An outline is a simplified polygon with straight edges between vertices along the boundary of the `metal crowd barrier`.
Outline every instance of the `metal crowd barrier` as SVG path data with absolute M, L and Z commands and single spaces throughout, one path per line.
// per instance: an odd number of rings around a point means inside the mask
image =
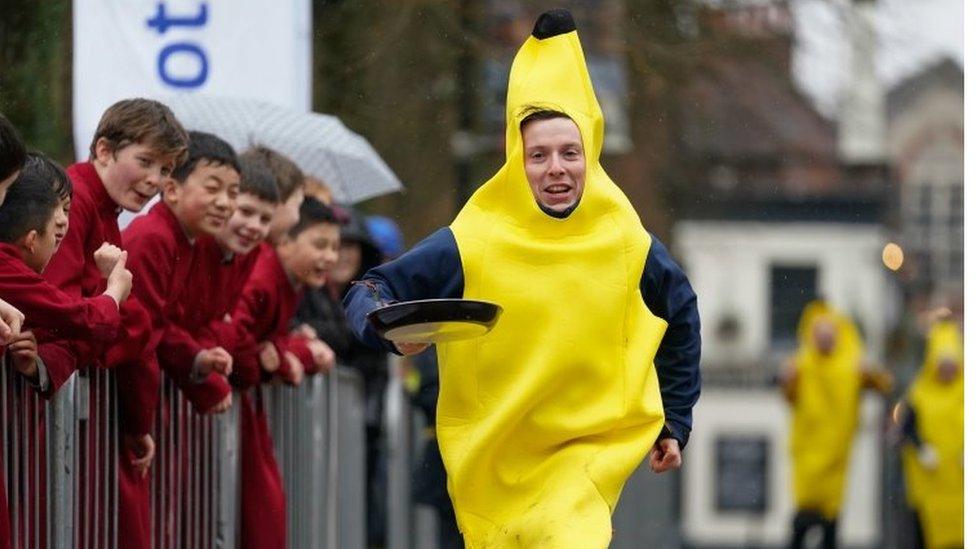
M 294 549 L 316 547 L 331 549 L 365 547 L 365 466 L 364 407 L 361 376 L 353 370 L 340 366 L 327 376 L 314 376 L 298 387 L 276 385 L 264 389 L 278 462 L 281 469 L 287 505 L 288 531 L 288 546 Z
M 111 371 L 99 370 L 75 374 L 49 402 L 39 397 L 24 379 L 0 362 L 0 451 L 14 548 L 113 548 L 117 546 L 118 485 L 117 480 L 118 433 L 115 379 Z M 271 427 L 287 495 L 289 547 L 359 548 L 365 546 L 365 484 L 364 407 L 360 375 L 341 366 L 327 376 L 314 376 L 298 387 L 266 386 Z M 169 380 L 164 379 L 155 430 L 156 456 L 152 468 L 152 545 L 158 549 L 174 547 L 231 549 L 237 546 L 239 503 L 239 404 L 217 417 L 195 414 L 186 400 Z
M 0 388 L 2 460 L 13 548 L 56 547 L 103 548 L 116 546 L 117 515 L 117 472 L 118 430 L 114 418 L 117 410 L 114 376 L 102 370 L 80 373 L 68 381 L 49 403 L 39 396 L 25 380 L 5 365 L 0 363 Z

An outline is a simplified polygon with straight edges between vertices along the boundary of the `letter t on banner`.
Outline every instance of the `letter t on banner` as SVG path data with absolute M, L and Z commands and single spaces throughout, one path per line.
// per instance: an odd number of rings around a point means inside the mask
M 73 105 L 75 150 L 78 160 L 87 159 L 90 141 L 103 111 L 117 100 L 132 97 L 162 98 L 182 93 L 255 99 L 304 111 L 311 109 L 311 5 L 309 0 L 75 0 L 74 5 Z

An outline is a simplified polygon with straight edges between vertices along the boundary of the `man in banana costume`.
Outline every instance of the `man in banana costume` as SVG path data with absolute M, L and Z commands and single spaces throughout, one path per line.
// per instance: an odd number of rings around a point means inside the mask
M 963 548 L 964 472 L 963 464 L 964 424 L 963 344 L 958 323 L 942 319 L 932 326 L 929 333 L 923 365 L 896 417 L 902 427 L 907 443 L 903 451 L 903 463 L 908 503 L 914 510 L 921 533 L 922 546 L 929 549 Z
M 611 515 L 627 478 L 650 451 L 652 468 L 660 472 L 677 467 L 691 428 L 691 410 L 699 395 L 700 330 L 695 293 L 662 244 L 647 233 L 630 202 L 599 165 L 604 120 L 593 90 L 572 16 L 565 9 L 544 13 L 512 62 L 507 103 L 506 164 L 477 190 L 450 226 L 440 229 L 397 260 L 370 271 L 344 299 L 351 328 L 364 342 L 404 354 L 419 352 L 421 346 L 385 341 L 366 323 L 365 315 L 379 306 L 372 292 L 385 302 L 438 298 L 480 299 L 500 304 L 504 309 L 494 329 L 483 337 L 437 345 L 441 384 L 436 417 L 436 434 L 448 475 L 448 488 L 467 547 L 607 547 L 611 537 Z
M 797 331 L 798 350 L 787 366 L 782 388 L 792 408 L 790 448 L 793 468 L 793 487 L 796 510 L 791 547 L 798 549 L 805 547 L 804 540 L 811 529 L 820 528 L 822 532 L 822 546 L 827 549 L 836 547 L 836 526 L 843 499 L 849 454 L 857 430 L 860 396 L 864 387 L 887 393 L 892 381 L 887 373 L 868 368 L 863 356 L 863 344 L 854 322 L 823 301 L 816 300 L 808 304 L 802 312 Z

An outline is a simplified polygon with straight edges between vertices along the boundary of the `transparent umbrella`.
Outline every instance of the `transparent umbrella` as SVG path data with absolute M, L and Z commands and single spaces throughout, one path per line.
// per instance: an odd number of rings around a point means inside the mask
M 401 190 L 402 183 L 370 144 L 361 136 L 350 130 L 336 117 L 319 113 L 298 111 L 255 100 L 187 94 L 163 99 L 187 129 L 212 133 L 226 140 L 239 151 L 253 145 L 264 145 L 289 157 L 306 173 L 327 182 L 338 202 L 352 204 L 374 197 Z

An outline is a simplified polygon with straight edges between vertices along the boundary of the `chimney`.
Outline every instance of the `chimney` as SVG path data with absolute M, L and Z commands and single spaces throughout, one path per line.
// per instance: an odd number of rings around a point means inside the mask
M 885 162 L 884 119 L 884 94 L 875 69 L 876 32 L 874 27 L 875 9 L 875 0 L 850 0 L 849 5 L 844 6 L 846 29 L 851 46 L 850 71 L 849 82 L 841 97 L 837 123 L 840 155 L 845 163 L 853 165 L 877 165 Z

